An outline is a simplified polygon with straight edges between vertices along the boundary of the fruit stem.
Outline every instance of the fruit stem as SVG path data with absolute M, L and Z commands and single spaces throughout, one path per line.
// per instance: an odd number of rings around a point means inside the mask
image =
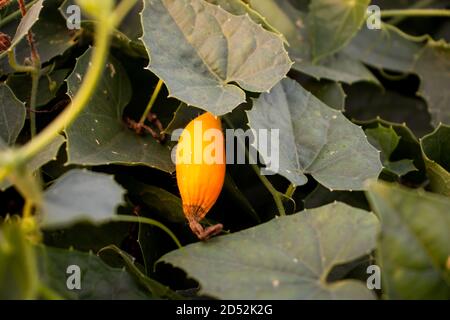
M 237 136 L 237 140 L 241 148 L 245 148 L 246 155 L 252 168 L 261 181 L 267 189 L 271 194 L 277 207 L 280 216 L 285 216 L 286 214 L 282 201 L 280 194 L 268 179 L 268 178 L 260 173 L 260 169 L 255 160 L 250 153 L 246 147 L 244 142 L 240 139 L 240 136 Z M 230 128 L 235 129 L 235 128 L 231 120 L 226 116 L 222 116 L 223 119 Z
M 296 187 L 295 185 L 291 183 L 287 189 L 287 190 L 285 194 L 286 197 L 291 198 L 292 198 L 293 194 L 295 193 Z
M 139 121 L 138 125 L 141 126 L 143 125 L 154 104 L 158 96 L 163 84 L 163 82 L 160 78 L 155 88 L 148 104 L 146 108 Z

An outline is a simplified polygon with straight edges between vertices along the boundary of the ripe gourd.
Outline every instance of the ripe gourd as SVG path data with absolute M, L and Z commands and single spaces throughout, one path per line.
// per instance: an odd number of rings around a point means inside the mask
M 224 181 L 226 169 L 224 139 L 220 119 L 207 111 L 193 120 L 186 126 L 181 135 L 177 146 L 176 161 L 176 174 L 177 182 L 182 199 L 183 211 L 189 223 L 190 228 L 201 240 L 205 240 L 217 234 L 221 231 L 223 226 L 220 224 L 204 229 L 199 223 L 205 216 L 217 200 L 222 188 Z

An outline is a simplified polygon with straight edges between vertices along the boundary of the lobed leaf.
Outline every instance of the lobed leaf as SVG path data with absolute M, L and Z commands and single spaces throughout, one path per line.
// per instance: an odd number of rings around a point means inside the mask
M 274 33 L 265 30 L 246 16 L 234 16 L 221 8 L 201 0 L 146 0 L 142 14 L 142 21 L 144 32 L 142 39 L 151 58 L 148 69 L 158 75 L 167 85 L 170 95 L 186 103 L 211 112 L 217 115 L 221 115 L 231 111 L 245 100 L 245 93 L 242 89 L 255 92 L 261 92 L 269 90 L 286 75 L 290 68 L 291 62 L 283 45 L 282 39 Z
M 381 233 L 378 239 L 377 251 L 378 259 L 383 272 L 382 278 L 384 295 L 390 299 L 450 299 L 450 273 L 448 267 L 448 260 L 450 249 L 450 213 L 448 209 L 450 205 L 449 198 L 415 190 L 408 190 L 402 187 L 381 182 L 374 182 L 369 185 L 368 197 L 373 209 L 380 217 L 381 225 Z
M 265 93 L 255 100 L 253 109 L 247 112 L 250 127 L 255 130 L 262 129 L 279 129 L 279 147 L 275 146 L 275 150 L 279 155 L 279 169 L 277 173 L 287 178 L 295 185 L 304 185 L 307 181 L 305 174 L 310 174 L 323 185 L 333 190 L 363 190 L 365 180 L 378 177 L 381 167 L 378 151 L 368 143 L 363 131 L 344 117 L 341 112 L 330 108 L 309 93 L 293 80 L 285 79 L 269 93 Z
M 275 219 L 261 225 L 232 234 L 214 238 L 206 242 L 192 244 L 163 256 L 160 261 L 169 263 L 184 270 L 201 284 L 201 293 L 222 299 L 244 299 L 250 297 L 254 299 L 372 299 L 373 295 L 361 282 L 354 280 L 341 280 L 329 283 L 327 277 L 333 267 L 356 259 L 370 252 L 374 248 L 378 223 L 374 214 L 340 203 L 336 203 Z
M 78 222 L 87 221 L 94 223 L 102 223 L 111 220 L 115 214 L 117 208 L 123 201 L 124 190 L 113 180 L 112 176 L 100 173 L 96 173 L 80 169 L 73 169 L 62 176 L 44 192 L 43 206 L 44 214 L 42 224 L 43 227 L 49 228 L 62 227 L 72 225 Z
M 123 118 L 123 110 L 130 100 L 132 91 L 126 72 L 118 61 L 111 57 L 105 67 L 102 78 L 88 104 L 71 126 L 66 129 L 67 141 L 68 164 L 97 165 L 116 163 L 131 165 L 144 165 L 170 172 L 174 170 L 174 165 L 171 160 L 169 147 L 160 144 L 149 135 L 143 136 L 137 134 L 127 127 Z M 92 50 L 90 49 L 80 57 L 73 72 L 67 80 L 69 97 L 74 97 L 80 86 L 89 66 L 89 57 Z

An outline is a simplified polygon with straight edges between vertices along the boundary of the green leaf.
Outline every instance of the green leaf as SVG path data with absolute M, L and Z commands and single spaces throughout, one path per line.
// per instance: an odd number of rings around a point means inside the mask
M 4 141 L 8 145 L 13 145 L 16 141 L 17 138 L 24 125 L 26 116 L 26 109 L 24 104 L 18 100 L 12 91 L 8 86 L 4 84 L 0 84 L 0 139 Z
M 60 69 L 45 74 L 41 77 L 39 82 L 37 99 L 36 104 L 37 107 L 41 107 L 46 105 L 55 97 L 58 90 L 64 82 L 64 80 L 70 71 L 71 70 L 65 69 Z M 30 101 L 31 87 L 31 77 L 27 74 L 13 74 L 8 77 L 7 82 L 8 86 L 13 90 L 18 99 L 24 102 L 24 103 Z
M 434 132 L 422 138 L 420 142 L 427 171 L 430 182 L 430 186 L 432 190 L 443 195 L 450 196 L 450 126 L 441 124 Z
M 312 33 L 306 21 L 307 19 L 306 14 L 300 11 L 285 0 L 268 0 L 262 1 L 254 0 L 250 2 L 253 8 L 266 17 L 272 25 L 283 33 L 289 44 L 288 49 L 289 55 L 295 62 L 293 69 L 306 74 L 318 80 L 323 79 L 327 79 L 351 84 L 360 81 L 367 81 L 378 84 L 378 81 L 366 67 L 362 63 L 343 54 L 339 54 L 333 55 L 314 63 L 311 51 L 310 38 Z
M 412 71 L 416 57 L 419 53 L 422 47 L 420 43 L 408 41 L 397 32 L 392 31 L 392 27 L 388 28 L 384 23 L 381 30 L 371 30 L 367 28 L 362 28 L 349 44 L 343 50 L 346 54 L 353 58 L 361 61 L 376 68 L 408 73 Z
M 399 137 L 395 131 L 392 126 L 388 127 L 385 127 L 379 124 L 378 127 L 365 130 L 369 142 L 381 152 L 381 160 L 383 164 L 385 170 L 396 175 L 400 177 L 412 171 L 416 171 L 417 169 L 414 165 L 412 160 L 408 159 L 404 159 L 396 161 L 390 161 L 390 157 L 394 152 L 399 144 L 401 137 Z
M 421 82 L 418 94 L 423 97 L 427 102 L 429 110 L 432 116 L 432 122 L 436 127 L 440 123 L 450 124 L 450 92 L 449 88 L 450 80 L 450 45 L 442 40 L 438 42 L 430 40 L 421 52 L 415 64 L 414 71 L 419 75 Z
M 100 173 L 96 173 L 85 170 L 77 169 L 73 169 L 61 177 L 51 186 L 44 192 L 44 201 L 43 205 L 44 215 L 42 226 L 51 228 L 67 226 L 83 221 L 88 221 L 94 223 L 101 223 L 112 219 L 115 214 L 117 208 L 123 201 L 124 190 L 114 181 L 112 176 Z
M 72 250 L 66 250 L 42 246 L 37 246 L 40 269 L 40 278 L 43 283 L 63 298 L 68 299 L 84 299 L 88 300 L 103 299 L 146 299 L 153 298 L 151 294 L 137 283 L 130 274 L 123 269 L 113 268 L 104 263 L 100 258 L 92 253 L 85 253 Z M 67 285 L 68 277 L 67 268 L 72 265 L 77 265 L 81 271 L 81 289 L 77 290 L 68 290 Z
M 110 245 L 100 250 L 99 254 L 105 253 L 106 251 L 110 251 L 115 253 L 120 256 L 130 273 L 134 275 L 139 282 L 151 292 L 153 296 L 160 298 L 176 299 L 180 299 L 181 297 L 167 287 L 161 284 L 153 279 L 148 277 L 143 273 L 138 268 L 135 263 L 135 258 L 131 256 L 127 253 L 114 245 Z
M 324 57 L 336 52 L 347 44 L 353 37 L 361 27 L 366 17 L 366 9 L 371 0 L 314 0 L 310 2 L 309 10 L 310 9 L 307 20 L 311 35 L 310 42 L 311 40 L 312 54 L 316 62 Z
M 52 160 L 55 160 L 59 149 L 61 148 L 62 144 L 66 141 L 64 137 L 59 135 L 49 143 L 45 148 L 41 150 L 26 163 L 26 167 L 28 172 L 34 172 L 40 168 L 45 164 Z M 11 183 L 5 180 L 0 182 L 0 191 L 4 190 L 11 186 Z
M 349 58 L 346 54 L 339 53 L 323 59 L 318 63 L 314 64 L 306 60 L 296 59 L 295 55 L 293 58 L 296 62 L 294 69 L 311 76 L 318 80 L 323 79 L 328 79 L 351 84 L 362 81 L 370 82 L 376 84 L 380 84 L 376 78 L 363 64 L 356 60 Z
M 366 30 L 364 27 L 359 34 L 345 49 L 345 53 L 368 64 L 381 69 L 387 69 L 400 72 L 409 73 L 415 73 L 419 75 L 421 82 L 418 94 L 423 97 L 427 102 L 429 110 L 432 116 L 432 123 L 436 126 L 441 122 L 446 123 L 450 123 L 450 112 L 448 106 L 450 99 L 450 95 L 447 89 L 450 78 L 450 65 L 449 61 L 450 55 L 450 45 L 443 40 L 439 41 L 434 41 L 429 38 L 425 46 L 420 42 L 414 42 L 409 40 L 400 32 L 395 27 L 384 24 L 382 30 Z
M 18 219 L 12 218 L 11 220 L 3 222 L 0 226 L 0 297 L 1 300 L 9 299 L 13 300 L 30 299 L 36 298 L 39 277 L 36 262 L 36 257 L 34 248 L 29 241 Z
M 130 228 L 131 224 L 120 222 L 112 222 L 99 225 L 94 225 L 88 222 L 84 222 L 62 229 L 43 230 L 43 243 L 48 246 L 65 249 L 70 248 L 80 251 L 88 252 L 89 251 L 97 252 L 104 247 L 112 244 L 121 245 L 128 236 L 129 238 L 132 228 Z
M 383 271 L 383 291 L 388 299 L 450 299 L 450 271 L 448 267 L 448 261 L 450 250 L 450 213 L 448 209 L 450 205 L 449 198 L 421 191 L 411 190 L 381 182 L 375 182 L 370 184 L 367 194 L 373 210 L 379 215 L 381 222 L 381 233 L 378 240 L 377 253 L 379 262 Z
M 174 170 L 174 165 L 171 160 L 169 147 L 160 144 L 150 136 L 140 136 L 126 126 L 122 118 L 124 108 L 130 101 L 132 91 L 126 72 L 117 60 L 110 57 L 99 83 L 87 106 L 71 126 L 65 130 L 67 135 L 68 143 L 67 142 L 68 164 L 97 165 L 116 163 L 131 165 L 144 165 L 170 172 Z M 89 49 L 77 62 L 75 69 L 68 79 L 68 95 L 73 98 L 79 88 L 88 68 L 90 54 L 93 50 Z
M 349 205 L 353 207 L 358 208 L 365 210 L 370 210 L 364 192 L 348 191 L 331 191 L 324 187 L 319 184 L 316 188 L 303 199 L 304 209 L 310 209 L 315 208 L 338 201 Z
M 148 209 L 157 213 L 162 217 L 163 217 L 171 222 L 180 223 L 184 223 L 186 220 L 183 211 L 181 199 L 168 191 L 159 187 L 146 184 L 139 181 L 128 176 L 118 178 L 118 182 L 125 186 L 128 192 L 138 197 L 140 201 L 142 201 Z
M 425 184 L 427 179 L 425 172 L 425 164 L 423 158 L 419 141 L 411 130 L 404 124 L 386 121 L 378 118 L 366 121 L 354 121 L 356 124 L 361 125 L 364 130 L 371 129 L 375 129 L 380 126 L 391 128 L 395 131 L 395 133 L 400 139 L 396 148 L 390 158 L 392 162 L 400 161 L 400 166 L 405 164 L 403 160 L 413 159 L 413 164 L 417 170 L 412 171 L 401 177 L 401 181 L 405 183 L 409 183 L 410 185 L 419 187 Z M 389 181 L 396 180 L 400 180 L 394 176 L 394 180 L 392 175 L 384 175 L 383 178 Z
M 374 296 L 364 284 L 355 280 L 341 280 L 331 283 L 327 282 L 327 276 L 334 267 L 356 259 L 370 252 L 375 246 L 375 240 L 378 223 L 376 217 L 371 213 L 339 203 L 335 203 L 316 209 L 308 210 L 292 215 L 281 217 L 255 227 L 229 235 L 217 237 L 205 242 L 192 244 L 163 256 L 160 261 L 169 263 L 186 271 L 188 275 L 199 281 L 201 286 L 201 293 L 221 299 L 370 299 Z
M 294 81 L 289 79 L 285 79 L 269 93 L 262 94 L 254 103 L 253 109 L 247 112 L 250 127 L 255 130 L 264 129 L 279 129 L 279 168 L 278 173 L 290 180 L 294 185 L 304 185 L 307 180 L 305 174 L 311 174 L 315 179 L 328 188 L 336 190 L 363 190 L 365 180 L 378 177 L 381 167 L 378 151 L 368 143 L 363 131 L 344 117 L 341 112 L 330 108 L 313 96 Z
M 181 103 L 175 112 L 172 119 L 168 125 L 164 130 L 165 133 L 171 134 L 174 130 L 186 127 L 189 122 L 197 117 L 202 114 L 202 110 L 191 106 L 187 106 L 185 103 Z
M 345 107 L 345 103 L 346 95 L 343 89 L 341 84 L 337 82 L 325 82 L 323 81 L 319 82 L 315 81 L 304 84 L 305 88 L 309 91 L 321 101 L 332 108 L 340 111 L 344 111 Z
M 245 101 L 245 93 L 242 89 L 255 92 L 261 92 L 269 90 L 286 75 L 291 66 L 291 62 L 284 48 L 282 38 L 264 29 L 246 16 L 234 16 L 221 8 L 201 0 L 182 0 L 178 1 L 156 0 L 145 0 L 142 15 L 144 34 L 142 39 L 151 58 L 148 69 L 158 75 L 167 85 L 170 95 L 186 103 L 219 115 L 227 113 Z M 241 88 L 232 83 L 238 84 Z

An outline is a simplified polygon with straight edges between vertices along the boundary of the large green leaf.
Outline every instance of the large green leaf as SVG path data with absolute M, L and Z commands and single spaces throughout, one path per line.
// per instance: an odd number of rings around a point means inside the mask
M 279 159 L 279 173 L 296 185 L 305 184 L 307 180 L 305 174 L 310 174 L 323 185 L 333 190 L 360 190 L 364 188 L 364 181 L 371 178 L 377 178 L 382 169 L 378 151 L 372 146 L 368 142 L 363 131 L 344 117 L 341 112 L 328 107 L 294 81 L 289 79 L 285 79 L 269 93 L 265 93 L 255 100 L 253 109 L 247 112 L 250 127 L 255 130 L 264 129 L 279 129 Z
M 436 42 L 430 40 L 421 52 L 415 64 L 414 71 L 418 74 L 421 79 L 421 83 L 418 94 L 423 96 L 427 102 L 429 110 L 432 116 L 432 122 L 436 127 L 440 123 L 450 124 L 450 92 L 449 88 L 450 82 L 450 45 L 444 41 Z
M 371 144 L 381 151 L 381 160 L 383 164 L 385 170 L 396 175 L 400 177 L 412 171 L 418 170 L 413 164 L 413 160 L 409 159 L 404 159 L 395 161 L 391 161 L 390 158 L 396 149 L 399 144 L 401 137 L 397 135 L 395 131 L 392 126 L 388 127 L 385 127 L 379 124 L 378 127 L 366 129 L 365 132 L 367 134 L 368 140 Z
M 283 33 L 289 44 L 288 49 L 289 55 L 296 62 L 293 66 L 294 69 L 318 79 L 327 79 L 341 82 L 350 83 L 361 81 L 368 81 L 374 83 L 378 83 L 378 81 L 366 67 L 362 63 L 343 54 L 332 55 L 314 63 L 311 50 L 310 38 L 312 33 L 307 22 L 306 14 L 300 11 L 289 3 L 287 0 L 267 0 L 263 1 L 255 0 L 249 1 L 254 8 L 269 20 L 272 25 Z
M 428 176 L 430 180 L 430 186 L 433 191 L 440 193 L 444 195 L 450 196 L 450 127 L 441 124 L 434 132 L 426 136 L 421 139 L 421 145 Z
M 111 57 L 103 73 L 102 79 L 97 87 L 87 106 L 71 126 L 66 129 L 67 138 L 68 164 L 98 165 L 116 163 L 131 165 L 142 164 L 169 172 L 174 170 L 174 165 L 171 160 L 169 147 L 160 144 L 150 136 L 140 136 L 126 126 L 122 118 L 123 110 L 130 100 L 132 91 L 126 72 L 118 61 Z M 91 50 L 88 50 L 78 61 L 75 69 L 68 79 L 68 93 L 72 98 L 79 88 L 88 68 Z
M 100 173 L 95 173 L 85 170 L 77 169 L 73 169 L 61 177 L 51 186 L 45 191 L 43 204 L 44 216 L 42 223 L 43 227 L 56 227 L 67 226 L 82 221 L 88 221 L 94 223 L 101 223 L 112 219 L 116 212 L 117 207 L 123 202 L 123 196 L 125 192 L 114 180 L 112 176 Z
M 371 0 L 311 0 L 309 8 L 310 9 L 307 20 L 311 35 L 310 39 L 312 47 L 312 53 L 313 57 L 316 61 L 337 51 L 346 45 L 353 37 L 361 27 L 366 17 L 366 9 Z
M 335 203 L 317 209 L 307 210 L 293 215 L 282 217 L 252 228 L 229 235 L 214 238 L 206 242 L 197 243 L 169 253 L 160 259 L 184 270 L 201 284 L 201 293 L 223 299 L 369 299 L 374 297 L 363 283 L 353 280 L 342 280 L 331 283 L 327 282 L 327 276 L 334 267 L 359 258 L 374 249 L 378 223 L 376 217 L 371 213 L 339 203 Z
M 22 299 L 34 299 L 37 293 L 39 276 L 36 264 L 36 257 L 34 248 L 28 239 L 21 224 L 15 217 L 10 220 L 5 222 L 0 225 L 0 300 L 11 299 L 17 300 Z
M 356 82 L 365 81 L 379 84 L 379 83 L 375 76 L 360 62 L 351 58 L 344 54 L 340 53 L 323 59 L 318 63 L 309 62 L 300 58 L 296 59 L 296 55 L 292 56 L 295 61 L 294 69 L 311 76 L 319 80 L 322 79 L 328 79 L 351 84 Z
M 245 100 L 245 92 L 233 83 L 248 91 L 261 92 L 269 90 L 286 75 L 290 68 L 291 62 L 284 47 L 282 38 L 264 29 L 251 20 L 249 16 L 234 16 L 221 8 L 201 0 L 181 0 L 177 1 L 161 0 L 146 0 L 142 16 L 144 35 L 142 39 L 151 57 L 148 69 L 158 75 L 166 84 L 171 95 L 186 103 L 206 110 L 220 116 L 232 110 Z
M 24 125 L 26 114 L 26 110 L 24 104 L 18 100 L 12 91 L 8 86 L 4 84 L 0 84 L 0 139 L 4 141 L 8 145 L 12 145 L 15 143 L 18 136 Z
M 39 263 L 40 275 L 40 280 L 48 287 L 63 298 L 68 299 L 87 299 L 91 300 L 96 299 L 119 299 L 148 299 L 154 297 L 146 289 L 141 287 L 125 269 L 121 268 L 112 268 L 105 263 L 97 256 L 92 253 L 86 253 L 73 250 L 65 250 L 42 246 L 37 247 Z M 66 272 L 71 264 L 80 267 L 80 280 L 81 289 L 69 290 L 67 286 L 68 279 L 71 274 Z
M 420 191 L 410 190 L 385 183 L 372 182 L 367 193 L 373 210 L 379 215 L 381 222 L 381 232 L 378 242 L 378 257 L 377 261 L 381 264 L 382 272 L 383 291 L 388 299 L 450 299 L 450 270 L 448 266 L 448 260 L 450 249 L 450 199 L 445 197 Z
M 412 42 L 407 40 L 392 29 L 383 24 L 381 30 L 371 30 L 367 28 L 362 28 L 352 41 L 344 48 L 344 52 L 351 57 L 362 61 L 367 64 L 380 69 L 386 69 L 401 72 L 411 72 L 414 64 L 416 55 L 418 55 L 422 47 L 421 43 Z

